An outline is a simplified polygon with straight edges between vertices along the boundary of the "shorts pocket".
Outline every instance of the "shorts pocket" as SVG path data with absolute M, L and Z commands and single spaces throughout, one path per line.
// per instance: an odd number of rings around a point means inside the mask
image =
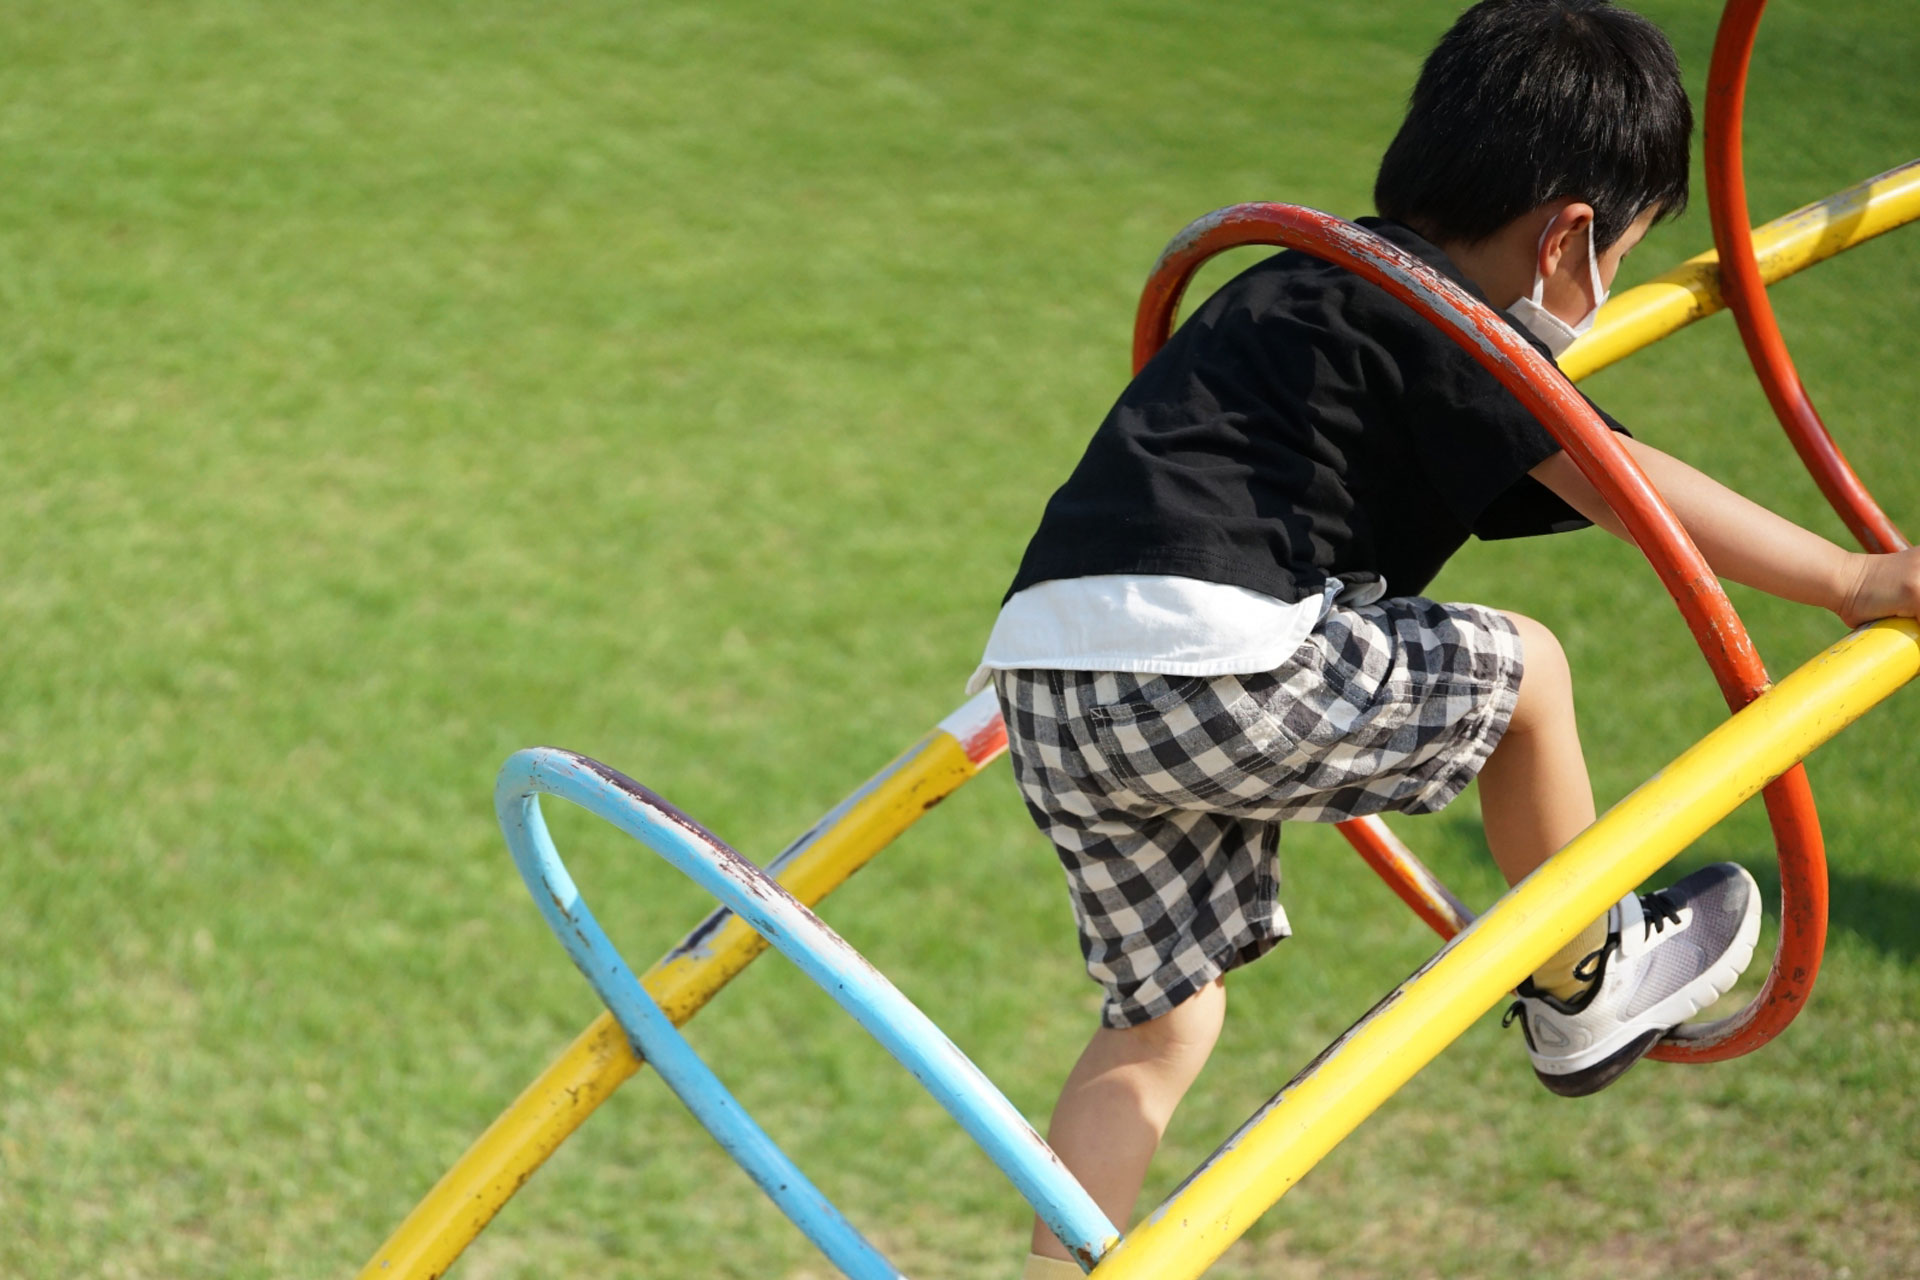
M 1143 680 L 1132 690 L 1109 702 L 1095 703 L 1087 707 L 1086 716 L 1095 724 L 1131 724 L 1150 719 L 1163 719 L 1180 707 L 1194 700 L 1210 682 L 1204 676 L 1150 676 Z
M 1085 717 L 1109 772 L 1130 791 L 1158 802 L 1183 807 L 1205 807 L 1207 802 L 1235 788 L 1246 776 L 1246 764 L 1264 754 L 1256 739 L 1270 722 L 1236 680 L 1201 677 L 1155 677 L 1111 702 L 1088 706 Z

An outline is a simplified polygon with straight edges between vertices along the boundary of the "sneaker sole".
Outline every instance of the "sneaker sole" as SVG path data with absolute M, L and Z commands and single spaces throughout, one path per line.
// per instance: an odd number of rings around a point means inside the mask
M 1749 887 L 1751 907 L 1728 950 L 1713 967 L 1663 1001 L 1637 1015 L 1633 1024 L 1611 1039 L 1570 1060 L 1574 1065 L 1566 1072 L 1551 1074 L 1534 1067 L 1536 1075 L 1550 1091 L 1563 1096 L 1584 1096 L 1605 1087 L 1648 1052 L 1660 1038 L 1717 1001 L 1731 989 L 1751 961 L 1758 937 L 1762 913 L 1758 888 L 1750 874 L 1739 868 Z M 1629 1038 L 1622 1044 L 1618 1038 L 1622 1033 Z
M 1551 1092 L 1561 1097 L 1583 1097 L 1597 1092 L 1614 1082 L 1659 1042 L 1666 1031 L 1657 1029 L 1643 1032 L 1633 1042 L 1596 1064 L 1563 1074 L 1548 1074 L 1535 1069 L 1536 1078 Z

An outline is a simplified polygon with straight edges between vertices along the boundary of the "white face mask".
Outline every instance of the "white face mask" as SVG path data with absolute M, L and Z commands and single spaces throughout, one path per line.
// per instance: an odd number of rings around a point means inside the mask
M 1591 220 L 1587 225 L 1590 283 L 1596 302 L 1579 322 L 1570 325 L 1543 305 L 1545 279 L 1538 271 L 1538 246 L 1531 294 L 1515 302 L 1507 311 L 1508 317 L 1543 343 L 1556 359 L 1579 337 L 1591 328 L 1600 307 L 1607 299 L 1609 291 L 1601 284 Z M 1543 230 L 1540 245 L 1544 243 L 1548 231 Z

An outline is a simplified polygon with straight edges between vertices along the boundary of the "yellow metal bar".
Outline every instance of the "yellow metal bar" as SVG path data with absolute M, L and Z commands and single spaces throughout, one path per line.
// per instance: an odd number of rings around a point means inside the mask
M 1920 217 L 1920 160 L 1915 160 L 1795 211 L 1754 230 L 1754 248 L 1763 280 L 1772 283 Z M 1720 288 L 1717 252 L 1708 250 L 1663 275 L 1618 295 L 1601 308 L 1592 331 L 1571 346 L 1558 363 L 1569 379 L 1577 381 L 1724 307 Z
M 1524 977 L 1625 894 L 1762 787 L 1920 672 L 1920 625 L 1895 619 L 1855 631 L 1742 710 L 1622 801 L 1496 904 L 1287 1086 L 1162 1207 L 1123 1240 L 1092 1273 L 1099 1280 L 1194 1280 L 1321 1158 Z
M 608 1097 L 642 1065 L 610 1014 L 603 1013 L 477 1140 L 401 1224 L 360 1273 L 361 1280 L 434 1280 L 449 1266 L 556 1148 Z M 977 773 L 989 759 L 942 727 L 918 742 L 799 843 L 780 870 L 779 881 L 802 902 L 814 905 L 860 868 L 932 806 Z M 766 948 L 763 938 L 730 913 L 708 938 L 698 931 L 645 974 L 643 986 L 677 1024 L 683 1023 Z

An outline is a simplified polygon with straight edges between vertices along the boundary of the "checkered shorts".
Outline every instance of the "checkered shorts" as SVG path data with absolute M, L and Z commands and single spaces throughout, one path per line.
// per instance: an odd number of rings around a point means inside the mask
M 1507 617 L 1483 607 L 1400 597 L 1353 609 L 1335 607 L 1288 662 L 1268 673 L 1204 677 L 1011 669 L 995 673 L 1016 779 L 1035 822 L 1053 842 L 1067 874 L 1088 972 L 1107 992 L 1101 1018 L 1108 1027 L 1132 1026 L 1164 1014 L 1224 972 L 1261 955 L 1291 931 L 1277 899 L 1280 820 L 1333 821 L 1389 810 L 1418 814 L 1439 809 L 1466 787 L 1492 751 L 1512 715 L 1523 669 L 1520 637 Z

